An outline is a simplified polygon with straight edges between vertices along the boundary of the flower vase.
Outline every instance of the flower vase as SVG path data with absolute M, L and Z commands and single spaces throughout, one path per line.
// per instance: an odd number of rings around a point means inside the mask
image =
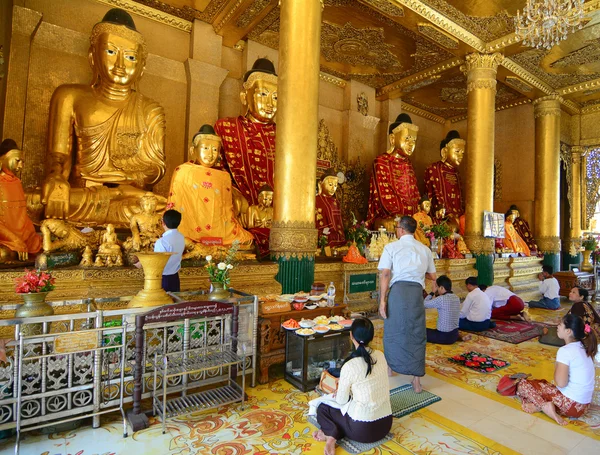
M 144 275 L 144 288 L 128 303 L 128 308 L 147 307 L 169 304 L 173 304 L 173 299 L 166 293 L 162 287 L 162 272 L 170 257 L 173 253 L 165 253 L 148 252 L 144 253 L 135 253 L 143 267 Z
M 230 292 L 226 289 L 225 283 L 216 281 L 211 281 L 211 292 L 207 296 L 208 300 L 221 300 L 230 298 Z
M 440 259 L 443 257 L 443 251 L 444 243 L 445 239 L 440 239 L 437 246 L 438 248 L 438 255 Z
M 37 293 L 25 293 L 19 294 L 22 296 L 24 303 L 18 307 L 15 313 L 15 318 L 27 318 L 45 316 L 49 316 L 54 314 L 53 309 L 51 306 L 47 304 L 45 300 L 48 292 L 39 292 Z
M 584 250 L 583 253 L 583 258 L 582 267 L 581 267 L 583 271 L 587 271 L 588 272 L 593 271 L 593 266 L 590 261 L 592 250 Z
M 434 259 L 437 255 L 438 247 L 438 239 L 434 238 L 432 238 L 430 242 L 431 244 L 430 248 L 434 256 Z

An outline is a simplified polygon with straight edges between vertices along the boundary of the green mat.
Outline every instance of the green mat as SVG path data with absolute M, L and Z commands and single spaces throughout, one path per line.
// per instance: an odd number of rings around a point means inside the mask
M 406 384 L 390 391 L 390 398 L 392 410 L 392 415 L 397 418 L 402 417 L 441 400 L 441 397 L 438 396 L 425 390 L 420 393 L 414 392 L 411 384 Z

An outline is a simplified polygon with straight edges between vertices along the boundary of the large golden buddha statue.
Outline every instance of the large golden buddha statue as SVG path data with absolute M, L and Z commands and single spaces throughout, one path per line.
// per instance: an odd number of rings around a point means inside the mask
M 334 170 L 330 169 L 319 178 L 319 191 L 315 201 L 315 223 L 318 230 L 318 239 L 324 234 L 324 230 L 328 229 L 327 238 L 327 244 L 332 247 L 338 247 L 345 246 L 347 243 L 344 231 L 341 209 L 339 204 L 335 196 L 339 182 L 337 174 Z
M 36 232 L 33 224 L 27 214 L 26 198 L 21 181 L 17 175 L 23 167 L 22 153 L 18 148 L 15 140 L 7 139 L 0 144 L 0 263 L 12 258 L 13 252 L 17 252 L 18 260 L 27 260 L 30 253 L 38 253 L 42 247 L 42 239 Z
M 235 187 L 247 201 L 246 208 L 238 207 L 243 205 L 236 201 L 239 212 L 246 213 L 248 205 L 257 205 L 260 187 L 267 184 L 274 188 L 273 176 L 274 168 L 276 126 L 274 121 L 277 109 L 277 76 L 272 62 L 264 58 L 256 59 L 252 69 L 245 73 L 243 80 L 243 89 L 240 95 L 242 103 L 246 108 L 246 115 L 235 118 L 223 118 L 218 120 L 215 125 L 215 131 L 223 140 L 223 156 L 225 163 L 225 167 L 231 174 Z
M 432 204 L 433 210 L 437 211 L 440 206 L 445 207 L 447 216 L 458 219 L 464 213 L 464 203 L 462 197 L 460 178 L 458 170 L 458 167 L 462 161 L 465 151 L 466 141 L 462 139 L 457 131 L 453 130 L 447 134 L 445 139 L 441 141 L 440 148 L 441 160 L 430 165 L 425 172 L 425 187 Z
M 93 27 L 90 39 L 89 61 L 93 72 L 91 85 L 61 85 L 54 91 L 50 107 L 48 143 L 51 167 L 42 189 L 42 202 L 45 206 L 45 218 L 67 219 L 78 224 L 97 225 L 111 223 L 120 226 L 128 226 L 129 217 L 138 211 L 138 199 L 163 177 L 165 170 L 164 138 L 165 134 L 165 116 L 162 106 L 138 92 L 137 87 L 146 63 L 147 51 L 143 36 L 137 32 L 132 17 L 121 9 L 112 9 Z M 166 200 L 160 196 L 158 210 L 164 208 Z
M 221 138 L 215 134 L 213 127 L 209 125 L 203 125 L 198 133 L 194 135 L 189 152 L 190 161 L 180 165 L 174 171 L 171 182 L 167 207 L 175 209 L 182 213 L 182 220 L 178 230 L 186 237 L 195 242 L 201 242 L 203 238 L 221 238 L 223 245 L 230 245 L 237 239 L 241 245 L 247 245 L 252 243 L 252 235 L 242 227 L 240 223 L 234 216 L 232 196 L 232 183 L 229 173 L 213 168 L 219 157 L 221 145 Z
M 370 192 L 367 219 L 367 223 L 373 230 L 383 226 L 390 232 L 395 232 L 395 217 L 406 215 L 413 215 L 418 209 L 420 196 L 413 166 L 409 158 L 414 152 L 418 131 L 418 126 L 412 124 L 412 120 L 408 114 L 400 114 L 388 130 L 388 135 L 390 147 L 386 152 L 375 159 L 370 184 Z

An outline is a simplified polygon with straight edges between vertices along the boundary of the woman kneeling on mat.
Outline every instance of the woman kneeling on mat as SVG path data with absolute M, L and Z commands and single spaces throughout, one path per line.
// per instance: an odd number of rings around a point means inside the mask
M 584 322 L 582 318 L 573 314 L 567 314 L 558 326 L 557 332 L 559 337 L 565 341 L 565 346 L 561 347 L 557 352 L 554 376 L 555 385 L 549 383 L 545 380 L 522 380 L 518 385 L 517 394 L 522 400 L 522 408 L 525 412 L 532 413 L 542 411 L 561 425 L 567 425 L 567 421 L 563 420 L 561 416 L 576 418 L 582 416 L 589 408 L 592 398 L 595 382 L 595 372 L 593 359 L 597 352 L 598 346 L 597 336 L 593 328 Z
M 351 328 L 350 338 L 354 345 L 355 349 L 342 366 L 337 391 L 335 396 L 336 402 L 343 408 L 337 409 L 322 402 L 317 409 L 317 420 L 321 428 L 312 434 L 317 441 L 326 441 L 325 455 L 334 455 L 336 441 L 345 437 L 361 443 L 372 443 L 383 439 L 390 431 L 393 420 L 389 392 L 388 369 L 384 354 L 380 351 L 368 347 L 374 336 L 374 328 L 370 319 L 360 318 L 353 321 Z

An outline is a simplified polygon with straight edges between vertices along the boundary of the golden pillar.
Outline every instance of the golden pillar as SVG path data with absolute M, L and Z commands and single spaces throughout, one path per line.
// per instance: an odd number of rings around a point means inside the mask
M 566 240 L 567 245 L 564 245 L 565 251 L 568 255 L 568 264 L 579 264 L 580 260 L 580 255 L 579 251 L 582 245 L 582 228 L 583 224 L 582 217 L 582 163 L 585 152 L 585 147 L 579 146 L 574 146 L 569 148 L 565 146 L 563 161 L 566 165 L 568 184 L 568 200 L 570 209 L 569 230 L 567 238 L 563 237 L 563 241 Z
M 474 254 L 477 260 L 476 265 L 481 283 L 491 285 L 493 282 L 493 262 L 494 242 L 492 238 L 483 238 L 483 217 L 484 211 L 493 211 L 495 114 L 496 74 L 498 65 L 502 60 L 502 55 L 498 53 L 490 54 L 480 54 L 474 53 L 466 56 L 468 107 L 467 116 L 468 137 L 466 158 L 465 227 L 465 240 L 469 248 Z
M 560 121 L 561 110 L 560 106 L 562 98 L 555 94 L 539 98 L 534 101 L 535 133 L 535 225 L 534 232 L 539 251 L 544 254 L 544 265 L 551 265 L 557 272 L 560 267 L 560 255 L 561 243 L 559 235 L 560 231 Z
M 315 227 L 316 158 L 318 131 L 318 99 L 320 56 L 320 39 L 322 4 L 321 0 L 280 0 L 280 28 L 277 129 L 274 181 L 274 216 L 270 237 L 270 250 L 279 264 L 279 271 L 276 278 L 282 285 L 282 292 L 289 293 L 301 290 L 310 291 L 314 276 L 314 256 L 317 246 L 317 231 Z

